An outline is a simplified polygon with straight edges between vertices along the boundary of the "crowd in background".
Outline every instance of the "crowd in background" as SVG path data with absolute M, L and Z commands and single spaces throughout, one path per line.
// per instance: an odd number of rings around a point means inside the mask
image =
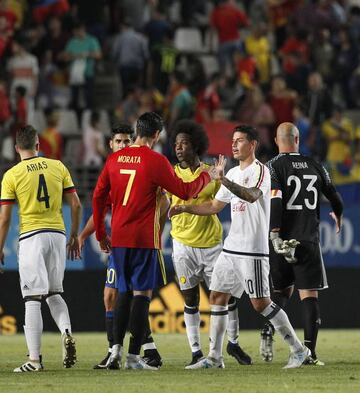
M 7 153 L 15 128 L 35 121 L 36 115 L 41 110 L 45 120 L 41 135 L 43 155 L 59 159 L 65 158 L 67 138 L 59 129 L 60 113 L 75 113 L 74 128 L 80 129 L 83 142 L 78 155 L 86 166 L 101 167 L 106 155 L 106 130 L 101 127 L 101 111 L 105 110 L 109 125 L 118 122 L 134 123 L 139 114 L 153 109 L 164 117 L 168 131 L 178 119 L 193 118 L 208 128 L 219 122 L 247 123 L 257 127 L 261 135 L 260 157 L 264 162 L 276 153 L 273 138 L 277 124 L 286 121 L 294 122 L 300 130 L 301 139 L 300 152 L 327 163 L 337 183 L 360 182 L 360 126 L 357 113 L 360 109 L 360 7 L 352 0 L 225 0 L 212 1 L 198 0 L 55 0 L 0 0 L 0 151 Z M 116 92 L 107 105 L 100 98 L 101 85 L 109 79 Z M 163 153 L 172 158 L 172 149 L 165 134 L 160 147 Z M 11 155 L 1 154 L 10 162 L 15 158 Z M 76 130 L 65 130 L 68 135 Z

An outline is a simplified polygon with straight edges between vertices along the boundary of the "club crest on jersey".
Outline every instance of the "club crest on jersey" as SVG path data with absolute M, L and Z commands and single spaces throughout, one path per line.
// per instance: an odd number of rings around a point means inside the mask
M 244 185 L 247 185 L 249 182 L 249 177 L 248 177 L 244 179 Z
M 235 212 L 241 212 L 245 211 L 246 207 L 246 202 L 242 201 L 239 202 L 233 206 L 232 211 Z

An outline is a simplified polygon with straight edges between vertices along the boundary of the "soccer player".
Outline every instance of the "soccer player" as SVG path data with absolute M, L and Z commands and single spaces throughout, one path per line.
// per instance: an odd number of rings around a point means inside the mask
M 68 368 L 74 365 L 76 361 L 75 341 L 71 334 L 71 325 L 67 306 L 61 295 L 63 291 L 63 281 L 66 257 L 66 248 L 71 259 L 76 259 L 80 257 L 80 251 L 78 241 L 78 233 L 81 215 L 81 204 L 68 170 L 60 161 L 38 157 L 39 147 L 38 133 L 33 127 L 28 125 L 18 130 L 16 134 L 16 150 L 22 160 L 4 174 L 1 186 L 0 245 L 0 260 L 4 261 L 4 254 L 3 250 L 11 219 L 12 205 L 17 201 L 19 212 L 19 241 L 18 258 L 21 289 L 25 304 L 25 322 L 24 331 L 29 353 L 29 360 L 13 372 L 30 372 L 42 370 L 41 353 L 41 338 L 43 327 L 41 308 L 41 300 L 45 298 L 52 316 L 62 334 L 63 358 L 63 366 Z M 71 229 L 70 236 L 67 246 L 66 241 L 65 228 L 61 211 L 63 195 L 71 207 Z
M 231 296 L 240 298 L 244 291 L 248 294 L 254 309 L 260 313 L 271 322 L 280 335 L 290 347 L 290 355 L 288 363 L 285 368 L 299 368 L 311 352 L 301 344 L 284 311 L 270 299 L 269 282 L 269 249 L 268 240 L 270 213 L 270 177 L 269 170 L 256 159 L 255 154 L 258 143 L 258 133 L 252 126 L 239 126 L 234 129 L 232 145 L 233 157 L 239 161 L 239 165 L 229 170 L 226 176 L 222 180 L 222 186 L 213 200 L 200 205 L 182 205 L 172 208 L 170 215 L 181 212 L 202 215 L 209 215 L 219 213 L 227 203 L 231 203 L 231 225 L 229 233 L 225 240 L 223 249 L 215 264 L 211 279 L 210 294 L 211 315 L 210 322 L 210 349 L 208 357 L 187 368 L 191 369 L 202 368 L 224 368 L 222 353 L 223 340 L 228 320 L 228 302 Z
M 278 128 L 275 141 L 279 149 L 279 154 L 267 163 L 271 176 L 271 206 L 270 237 L 272 241 L 270 247 L 270 262 L 271 274 L 274 290 L 274 302 L 281 307 L 284 307 L 296 287 L 299 293 L 303 310 L 304 342 L 311 352 L 311 356 L 306 363 L 316 365 L 325 365 L 316 356 L 316 344 L 319 326 L 321 322 L 318 299 L 318 291 L 328 287 L 319 241 L 319 227 L 320 197 L 322 192 L 329 201 L 333 210 L 331 214 L 336 224 L 336 231 L 340 231 L 342 220 L 343 204 L 340 196 L 336 191 L 327 172 L 322 165 L 310 158 L 299 154 L 299 131 L 293 123 L 281 123 Z M 263 360 L 271 361 L 273 357 L 272 343 L 274 330 L 272 325 L 268 322 L 262 331 L 260 350 Z M 300 244 L 284 253 L 283 241 L 296 239 Z
M 108 252 L 112 251 L 117 276 L 118 300 L 122 305 L 119 322 L 126 324 L 126 315 L 130 313 L 129 329 L 133 339 L 130 343 L 125 368 L 132 369 L 157 370 L 157 368 L 146 364 L 139 356 L 141 346 L 145 332 L 150 300 L 154 288 L 158 287 L 160 273 L 166 281 L 164 266 L 160 252 L 161 246 L 160 241 L 159 204 L 163 189 L 185 200 L 197 195 L 212 179 L 219 177 L 225 163 L 220 159 L 216 166 L 202 172 L 194 182 L 185 183 L 177 177 L 169 161 L 162 155 L 153 151 L 152 148 L 159 139 L 163 124 L 161 117 L 152 111 L 140 115 L 136 125 L 137 137 L 134 144 L 110 155 L 100 176 L 93 197 L 93 211 L 96 233 L 101 249 Z M 104 222 L 106 206 L 105 197 L 111 191 L 112 210 L 111 243 L 106 233 Z M 121 344 L 115 341 L 110 359 L 120 361 L 122 350 Z M 134 295 L 131 304 L 124 296 L 130 289 Z
M 200 341 L 200 322 L 199 303 L 200 299 L 199 286 L 201 281 L 205 281 L 208 288 L 209 286 L 214 264 L 222 249 L 222 227 L 217 215 L 203 216 L 192 215 L 184 213 L 171 218 L 172 226 L 171 235 L 173 239 L 173 261 L 180 288 L 184 297 L 184 317 L 187 335 L 192 355 L 191 365 L 196 363 L 203 357 Z M 209 143 L 207 135 L 203 127 L 192 120 L 181 120 L 176 123 L 171 136 L 177 158 L 179 162 L 174 169 L 178 177 L 185 181 L 192 181 L 200 175 L 202 162 L 200 158 L 205 154 Z M 229 321 L 227 329 L 229 341 L 226 349 L 230 355 L 235 357 L 240 364 L 251 365 L 251 359 L 241 348 L 238 343 L 238 312 L 235 297 L 229 301 Z M 187 201 L 170 194 L 171 205 L 198 205 L 213 199 L 222 184 L 218 181 L 212 181 L 195 197 Z
M 112 254 L 109 255 L 104 292 L 105 320 L 108 342 L 108 353 L 102 361 L 94 366 L 94 369 L 106 369 L 109 365 L 109 360 L 111 353 L 111 349 L 114 342 L 114 329 L 116 334 L 119 334 L 118 329 L 114 328 L 114 313 L 117 297 L 116 274 Z M 111 138 L 109 142 L 109 145 L 112 152 L 116 152 L 128 146 L 133 142 L 134 132 L 133 128 L 129 125 L 125 124 L 121 124 L 111 129 Z M 143 346 L 145 347 L 144 356 L 147 360 L 147 363 L 158 367 L 161 366 L 161 357 L 157 350 L 149 327 L 148 329 L 148 333 L 145 338 L 145 342 Z M 93 217 L 92 214 L 79 236 L 79 242 L 80 248 L 82 250 L 85 240 L 95 232 Z M 132 293 L 129 291 L 129 301 L 131 301 Z M 112 368 L 117 368 L 117 364 L 113 363 Z M 166 211 L 168 205 L 164 202 Z M 111 203 L 109 199 L 109 208 L 111 208 Z M 120 338 L 122 341 L 124 337 Z

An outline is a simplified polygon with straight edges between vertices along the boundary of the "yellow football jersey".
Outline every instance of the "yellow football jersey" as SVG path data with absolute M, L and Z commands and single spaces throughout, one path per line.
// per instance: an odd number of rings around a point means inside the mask
M 209 216 L 200 216 L 187 213 L 182 213 L 171 218 L 172 226 L 171 234 L 174 239 L 188 246 L 199 248 L 204 248 L 213 247 L 222 241 L 222 226 L 216 214 Z M 214 198 L 217 192 L 220 187 L 220 183 L 212 180 L 197 196 L 187 201 L 182 200 L 174 195 L 169 194 L 171 202 L 171 206 L 178 205 L 198 205 L 208 201 Z M 201 173 L 200 167 L 193 173 L 190 168 L 183 169 L 178 163 L 174 168 L 178 177 L 186 182 L 190 182 L 196 179 Z
M 62 201 L 64 192 L 75 192 L 75 188 L 68 170 L 61 161 L 40 157 L 33 157 L 22 161 L 10 169 L 4 174 L 1 186 L 1 193 L 0 204 L 9 204 L 17 202 L 19 210 L 19 232 L 22 234 L 30 231 L 48 229 L 65 231 L 65 228 L 62 213 Z

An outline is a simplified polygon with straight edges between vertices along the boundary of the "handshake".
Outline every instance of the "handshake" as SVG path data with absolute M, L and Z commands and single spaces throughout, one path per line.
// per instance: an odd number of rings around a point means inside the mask
M 272 242 L 274 249 L 274 251 L 278 254 L 283 256 L 288 263 L 292 263 L 292 264 L 297 262 L 297 258 L 295 257 L 295 253 L 296 247 L 301 243 L 295 239 L 285 240 L 281 239 L 278 232 L 270 232 L 270 239 Z

